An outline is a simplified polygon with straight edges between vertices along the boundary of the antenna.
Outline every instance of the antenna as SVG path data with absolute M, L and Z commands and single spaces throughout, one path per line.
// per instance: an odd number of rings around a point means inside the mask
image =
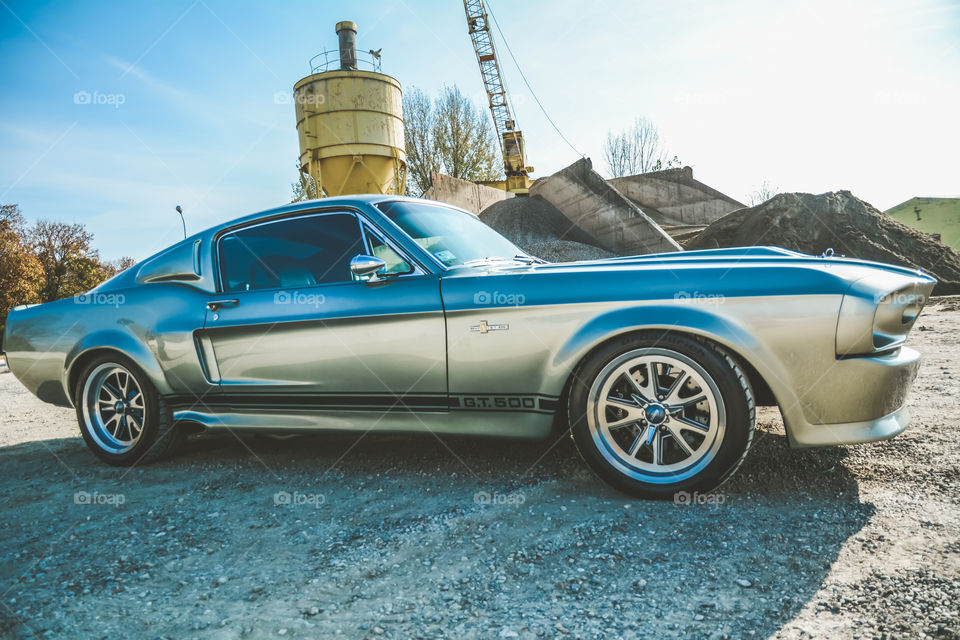
M 187 235 L 186 230 L 185 223 L 182 211 L 182 207 L 179 204 L 176 206 L 176 210 L 180 216 L 183 227 L 184 239 L 186 239 Z

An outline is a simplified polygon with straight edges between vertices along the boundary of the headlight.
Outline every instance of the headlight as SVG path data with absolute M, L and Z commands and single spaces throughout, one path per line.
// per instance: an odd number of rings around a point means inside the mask
M 935 284 L 926 279 L 907 279 L 879 272 L 856 281 L 842 299 L 837 327 L 836 348 L 837 355 L 843 357 L 847 356 L 868 355 L 896 348 L 904 342 Z

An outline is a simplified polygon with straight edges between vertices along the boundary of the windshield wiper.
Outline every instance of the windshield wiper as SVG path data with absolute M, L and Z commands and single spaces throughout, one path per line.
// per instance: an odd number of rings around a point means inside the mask
M 494 256 L 470 260 L 463 263 L 464 266 L 469 266 L 492 263 L 493 262 L 520 262 L 526 264 L 546 264 L 546 261 L 527 255 L 519 254 L 511 258 L 509 258 L 498 256 Z
M 485 264 L 491 262 L 497 262 L 508 261 L 509 259 L 503 257 L 497 256 L 493 256 L 491 257 L 487 257 L 469 260 L 462 263 L 465 266 L 469 266 L 481 264 Z
M 531 256 L 522 254 L 517 254 L 519 255 L 514 256 L 513 260 L 526 263 L 527 264 L 548 264 L 545 260 Z

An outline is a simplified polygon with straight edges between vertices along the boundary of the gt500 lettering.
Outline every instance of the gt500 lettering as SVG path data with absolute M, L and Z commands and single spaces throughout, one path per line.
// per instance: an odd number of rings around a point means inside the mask
M 534 397 L 522 396 L 462 396 L 462 406 L 471 409 L 537 409 L 537 399 Z

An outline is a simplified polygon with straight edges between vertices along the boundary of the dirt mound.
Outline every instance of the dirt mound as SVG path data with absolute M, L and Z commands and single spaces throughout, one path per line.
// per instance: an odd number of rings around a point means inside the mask
M 836 254 L 922 269 L 939 279 L 934 295 L 960 294 L 960 254 L 948 246 L 883 214 L 871 205 L 855 197 L 848 190 L 817 195 L 800 193 L 780 194 L 760 205 L 735 211 L 714 222 L 686 244 L 687 249 L 764 245 L 772 245 L 816 255 L 832 247 Z
M 599 247 L 594 238 L 572 223 L 554 206 L 539 197 L 517 197 L 494 203 L 479 214 L 481 220 L 532 255 L 554 262 L 564 262 L 605 258 L 616 255 Z
M 562 240 L 551 240 L 542 242 L 530 243 L 522 247 L 527 253 L 551 262 L 570 262 L 601 259 L 615 257 L 615 254 L 589 244 Z

